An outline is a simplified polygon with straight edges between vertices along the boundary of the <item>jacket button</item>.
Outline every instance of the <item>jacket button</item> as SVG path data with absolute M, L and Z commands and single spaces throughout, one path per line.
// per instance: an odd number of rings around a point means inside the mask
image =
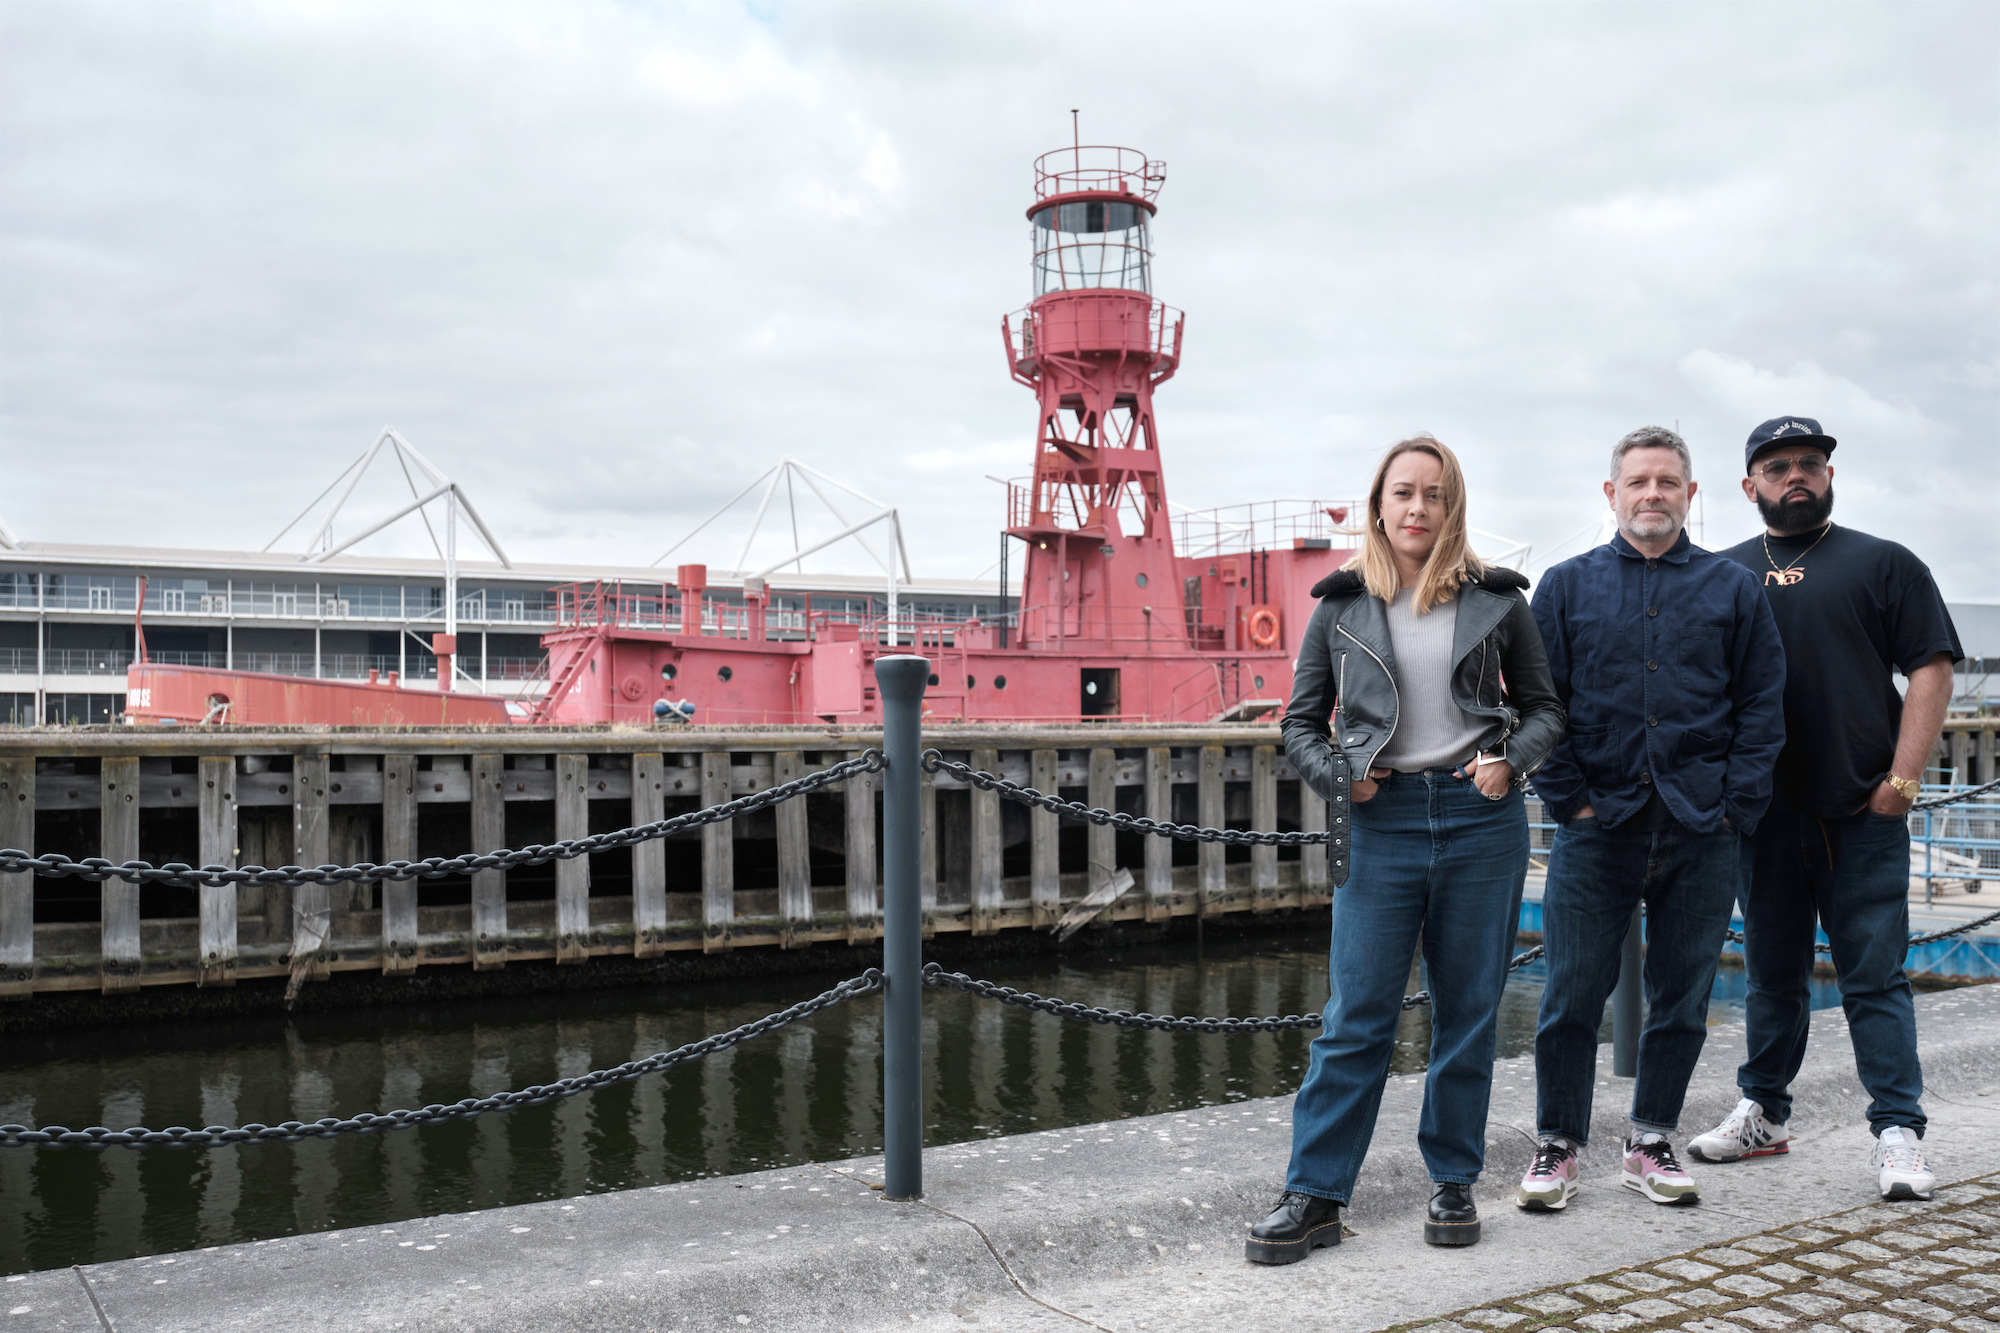
M 1656 559 L 1649 559 L 1646 566 L 1648 570 L 1657 570 L 1659 561 Z
M 1647 725 L 1650 727 L 1656 727 L 1658 724 L 1656 716 L 1649 716 L 1647 720 Z
M 1650 785 L 1653 779 L 1650 772 L 1642 772 L 1639 778 L 1640 785 Z
M 1648 617 L 1656 617 L 1658 613 L 1658 609 L 1655 607 L 1648 607 L 1646 613 Z
M 1658 665 L 1657 661 L 1648 661 L 1645 668 L 1649 671 L 1655 671 L 1658 669 Z

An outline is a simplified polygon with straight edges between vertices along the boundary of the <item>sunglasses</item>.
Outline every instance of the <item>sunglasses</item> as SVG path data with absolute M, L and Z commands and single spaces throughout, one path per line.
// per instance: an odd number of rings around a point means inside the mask
M 1817 455 L 1809 455 L 1793 458 L 1767 461 L 1757 465 L 1755 470 L 1765 481 L 1775 483 L 1783 480 L 1795 469 L 1807 479 L 1816 479 L 1824 475 L 1828 466 L 1827 458 Z

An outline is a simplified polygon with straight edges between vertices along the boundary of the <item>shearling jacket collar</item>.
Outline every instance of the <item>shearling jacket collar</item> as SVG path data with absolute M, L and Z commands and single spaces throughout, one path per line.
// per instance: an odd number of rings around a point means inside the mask
M 1361 591 L 1365 586 L 1359 570 L 1342 569 L 1325 577 L 1312 587 L 1311 596 L 1318 598 Z M 1529 586 L 1528 578 L 1514 570 L 1497 566 L 1488 569 L 1484 576 L 1470 585 L 1503 595 L 1510 591 L 1525 591 Z

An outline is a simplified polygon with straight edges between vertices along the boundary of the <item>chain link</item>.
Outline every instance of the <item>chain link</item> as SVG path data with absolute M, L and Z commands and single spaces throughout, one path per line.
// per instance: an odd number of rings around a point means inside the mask
M 1284 1031 L 1321 1027 L 1322 1014 L 1277 1016 L 1258 1018 L 1167 1016 L 1090 1006 L 1039 995 L 945 970 L 934 962 L 924 965 L 924 984 L 1074 1020 L 1123 1028 L 1184 1033 L 1227 1033 Z M 1520 968 L 1543 957 L 1543 946 L 1537 945 L 1511 959 L 1509 971 Z M 1432 1003 L 1428 990 L 1403 997 L 1402 1008 L 1407 1010 Z
M 75 860 L 56 854 L 34 857 L 18 849 L 0 850 L 0 873 L 32 873 L 53 877 L 72 877 L 98 882 L 118 877 L 132 883 L 161 883 L 190 886 L 333 884 L 427 879 L 571 859 L 606 850 L 632 846 L 760 810 L 864 772 L 881 772 L 885 762 L 880 751 L 873 748 L 824 770 L 718 805 L 638 826 L 569 840 L 477 855 L 339 866 L 228 869 L 217 865 L 195 869 L 179 862 L 157 867 L 142 861 L 114 863 L 100 857 Z
M 1240 845 L 1296 846 L 1339 842 L 1343 835 L 1336 831 L 1306 832 L 1269 832 L 1212 828 L 1163 821 L 1087 806 L 1081 802 L 1067 801 L 945 757 L 936 749 L 925 750 L 921 762 L 925 772 L 949 772 L 982 790 L 993 791 L 1010 800 L 1040 807 L 1055 813 L 1102 826 L 1109 825 L 1131 832 L 1188 841 Z
M 878 969 L 870 968 L 819 995 L 726 1032 L 616 1066 L 504 1094 L 409 1110 L 270 1125 L 256 1124 L 228 1127 L 111 1130 L 100 1126 L 76 1131 L 58 1125 L 34 1130 L 17 1124 L 0 1125 L 0 1147 L 177 1148 L 282 1142 L 287 1143 L 443 1123 L 544 1103 L 628 1081 L 718 1052 L 851 999 L 885 989 L 885 975 Z
M 1959 803 L 2000 789 L 2000 778 L 1960 791 L 1918 798 L 1913 802 L 1912 811 L 1933 809 Z
M 1910 935 L 1906 947 L 1913 948 L 1962 936 L 2000 920 L 2000 910 L 1950 928 Z M 1745 942 L 1744 932 L 1731 929 L 1726 932 L 1725 939 L 1729 942 L 1741 944 Z M 1826 942 L 1816 942 L 1813 947 L 1815 954 L 1827 955 L 1831 953 L 1831 944 Z

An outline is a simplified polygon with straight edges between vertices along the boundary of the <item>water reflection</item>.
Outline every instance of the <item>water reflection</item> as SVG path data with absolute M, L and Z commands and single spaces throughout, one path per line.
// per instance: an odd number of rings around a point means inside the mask
M 871 996 L 725 1053 L 555 1104 L 405 1132 L 290 1145 L 142 1152 L 0 1150 L 0 1271 L 11 1273 L 866 1154 L 880 1149 L 880 1005 Z M 137 1031 L 97 1030 L 15 1041 L 0 1099 L 0 1123 L 130 1126 L 265 1123 L 450 1102 L 587 1072 L 720 1032 L 789 1004 L 827 979 L 791 977 L 575 996 L 498 999 L 281 1019 L 162 1024 Z M 1233 1037 L 1132 1032 L 1053 1019 L 950 992 L 930 991 L 926 1008 L 926 1118 L 930 1143 L 943 1143 L 1289 1093 L 1306 1062 L 1309 1032 Z M 1178 947 L 981 965 L 979 972 L 1010 985 L 1094 1004 L 1172 1014 L 1259 1015 L 1312 1012 L 1325 1002 L 1324 941 L 1304 938 L 1296 949 L 1265 943 L 1206 951 Z M 1541 970 L 1530 967 L 1512 979 L 1501 1016 L 1500 1054 L 1531 1052 Z M 1394 1070 L 1421 1070 L 1429 1038 L 1427 1010 L 1404 1015 Z M 1723 972 L 1716 1005 L 1711 1022 L 1741 1015 L 1741 973 Z

